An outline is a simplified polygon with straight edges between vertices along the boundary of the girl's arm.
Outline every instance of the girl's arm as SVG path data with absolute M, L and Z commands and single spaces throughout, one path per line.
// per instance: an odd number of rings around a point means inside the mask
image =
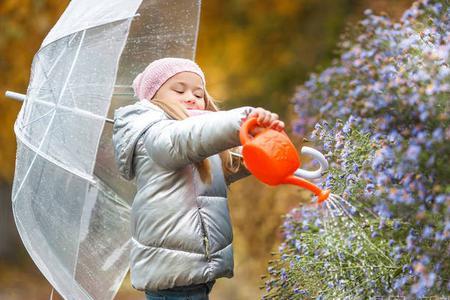
M 236 109 L 205 114 L 193 117 L 179 121 L 175 120 L 161 120 L 150 126 L 147 130 L 144 137 L 144 146 L 154 162 L 168 169 L 178 169 L 188 164 L 202 161 L 210 156 L 240 145 L 239 134 L 240 127 L 243 122 L 255 108 L 252 107 L 242 107 Z

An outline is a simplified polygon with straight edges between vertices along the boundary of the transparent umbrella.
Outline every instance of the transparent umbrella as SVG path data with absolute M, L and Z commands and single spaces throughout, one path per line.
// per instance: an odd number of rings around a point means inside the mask
M 66 299 L 112 299 L 117 292 L 128 270 L 130 206 L 135 192 L 134 184 L 121 179 L 116 170 L 111 139 L 112 131 L 111 118 L 115 109 L 135 101 L 130 86 L 133 78 L 152 60 L 167 56 L 184 57 L 194 59 L 200 11 L 200 0 L 96 0 L 73 0 L 43 42 L 33 61 L 30 82 L 24 102 L 14 126 L 17 139 L 17 157 L 12 196 L 14 217 L 19 233 L 28 252 L 40 270 L 57 291 Z

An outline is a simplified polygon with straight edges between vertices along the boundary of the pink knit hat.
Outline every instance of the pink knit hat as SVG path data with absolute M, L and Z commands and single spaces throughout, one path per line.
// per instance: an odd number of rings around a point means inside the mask
M 136 76 L 132 85 L 136 96 L 141 100 L 148 99 L 150 101 L 162 85 L 170 78 L 178 73 L 186 71 L 195 73 L 199 75 L 203 82 L 204 87 L 206 83 L 204 74 L 198 65 L 193 61 L 188 59 L 168 57 L 153 61 L 147 66 L 143 72 Z

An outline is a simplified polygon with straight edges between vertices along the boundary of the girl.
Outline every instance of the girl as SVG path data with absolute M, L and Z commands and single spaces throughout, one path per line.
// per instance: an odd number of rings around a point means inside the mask
M 257 117 L 260 127 L 250 133 L 255 134 L 265 126 L 281 131 L 285 124 L 276 115 L 261 108 L 243 107 L 227 111 L 219 111 L 211 96 L 206 92 L 204 74 L 197 64 L 191 60 L 179 58 L 164 58 L 152 62 L 133 82 L 134 94 L 141 100 L 134 104 L 117 109 L 114 116 L 113 142 L 116 160 L 120 174 L 127 180 L 135 179 L 137 187 L 131 213 L 132 248 L 130 257 L 131 281 L 134 288 L 145 291 L 148 300 L 206 299 L 217 277 L 233 277 L 232 231 L 227 200 L 227 188 L 229 184 L 249 174 L 238 157 L 231 155 L 231 149 L 240 145 L 238 134 L 242 122 L 248 117 Z

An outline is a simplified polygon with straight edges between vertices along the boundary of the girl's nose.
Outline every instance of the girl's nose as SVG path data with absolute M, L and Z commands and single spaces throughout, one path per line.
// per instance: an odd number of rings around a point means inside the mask
M 185 99 L 184 102 L 186 102 L 188 104 L 195 104 L 195 100 L 192 98 L 188 98 L 190 99 Z

